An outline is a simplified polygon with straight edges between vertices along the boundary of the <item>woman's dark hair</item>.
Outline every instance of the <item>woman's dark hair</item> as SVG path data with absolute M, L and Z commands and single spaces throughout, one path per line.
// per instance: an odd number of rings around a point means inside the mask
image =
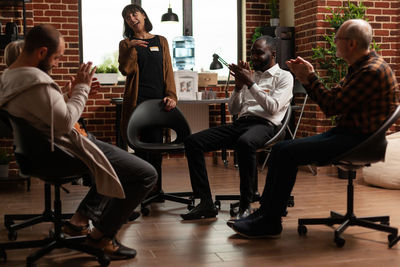
M 122 16 L 124 21 L 124 30 L 123 34 L 124 38 L 127 38 L 132 39 L 134 36 L 134 32 L 129 26 L 125 20 L 126 16 L 131 13 L 134 14 L 138 12 L 142 13 L 146 17 L 144 21 L 145 23 L 145 29 L 148 33 L 149 32 L 153 29 L 152 23 L 150 21 L 148 16 L 142 7 L 138 5 L 134 4 L 130 4 L 125 7 L 122 12 Z

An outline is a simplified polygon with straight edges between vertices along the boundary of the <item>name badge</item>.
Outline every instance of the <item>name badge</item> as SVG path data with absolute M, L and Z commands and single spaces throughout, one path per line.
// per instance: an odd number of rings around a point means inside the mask
M 159 47 L 157 46 L 152 46 L 151 48 L 150 46 L 150 51 L 154 52 L 159 51 Z

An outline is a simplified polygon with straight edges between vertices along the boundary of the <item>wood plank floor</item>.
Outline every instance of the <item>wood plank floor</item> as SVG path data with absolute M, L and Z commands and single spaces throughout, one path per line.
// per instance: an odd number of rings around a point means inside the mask
M 302 217 L 321 217 L 328 216 L 330 210 L 343 212 L 346 204 L 346 182 L 328 174 L 311 175 L 308 171 L 299 171 L 298 179 L 294 189 L 295 205 L 284 219 L 284 230 L 280 239 L 268 240 L 249 240 L 240 238 L 225 224 L 229 217 L 229 201 L 223 201 L 221 210 L 217 219 L 192 222 L 181 222 L 179 214 L 187 212 L 185 205 L 169 202 L 152 204 L 150 214 L 124 226 L 117 236 L 122 243 L 137 249 L 138 254 L 135 259 L 127 261 L 113 261 L 110 266 L 227 266 L 387 266 L 400 266 L 400 243 L 389 250 L 387 243 L 387 234 L 358 227 L 351 227 L 342 235 L 346 241 L 344 248 L 337 248 L 333 240 L 332 228 L 325 226 L 309 226 L 307 236 L 298 236 L 297 231 L 297 218 Z M 355 211 L 357 216 L 391 215 L 391 225 L 400 227 L 400 192 L 366 186 L 359 177 L 355 182 Z M 43 184 L 37 179 L 33 179 L 31 192 L 26 192 L 25 185 L 1 184 L 0 193 L 0 241 L 7 241 L 7 234 L 3 222 L 3 214 L 8 213 L 38 213 L 42 212 Z M 213 165 L 210 157 L 207 163 L 213 194 L 237 193 L 239 186 L 238 170 L 233 167 L 231 163 L 226 167 L 221 164 Z M 190 189 L 189 177 L 185 159 L 164 159 L 163 166 L 165 191 L 184 191 Z M 65 249 L 58 249 L 37 262 L 37 266 L 99 266 L 93 257 Z M 64 212 L 73 212 L 86 191 L 85 187 L 69 185 L 71 194 L 62 193 Z M 32 227 L 18 231 L 18 240 L 34 239 L 47 236 L 51 224 L 43 223 Z M 0 262 L 0 266 L 25 266 L 25 257 L 35 249 L 7 251 L 8 262 Z M 264 184 L 266 171 L 259 175 L 260 192 Z

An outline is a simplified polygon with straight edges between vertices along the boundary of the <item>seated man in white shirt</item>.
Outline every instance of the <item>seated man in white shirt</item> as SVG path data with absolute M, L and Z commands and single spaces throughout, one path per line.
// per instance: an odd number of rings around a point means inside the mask
M 204 153 L 234 146 L 238 153 L 238 161 L 240 177 L 240 194 L 239 217 L 247 216 L 250 211 L 250 206 L 254 193 L 254 185 L 257 174 L 256 150 L 264 145 L 274 134 L 276 127 L 280 125 L 292 98 L 293 76 L 287 71 L 280 69 L 275 60 L 276 52 L 276 40 L 269 36 L 261 36 L 253 44 L 251 50 L 251 59 L 254 71 L 250 70 L 249 63 L 240 61 L 238 65 L 234 64 L 229 65 L 232 74 L 235 78 L 235 88 L 229 100 L 228 106 L 230 114 L 239 116 L 237 120 L 232 123 L 212 128 L 193 134 L 185 140 L 185 148 L 189 169 L 192 188 L 196 197 L 200 197 L 201 203 L 189 212 L 180 216 L 185 220 L 191 220 L 216 217 L 217 211 L 214 205 L 208 180 L 204 157 Z

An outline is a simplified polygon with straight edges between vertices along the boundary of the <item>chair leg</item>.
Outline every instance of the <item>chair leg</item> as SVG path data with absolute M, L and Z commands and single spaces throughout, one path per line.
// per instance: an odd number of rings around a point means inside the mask
M 348 178 L 347 201 L 347 212 L 345 216 L 336 212 L 331 211 L 331 216 L 326 218 L 316 218 L 298 219 L 298 231 L 299 235 L 304 235 L 307 233 L 307 229 L 305 225 L 326 225 L 331 226 L 335 224 L 341 224 L 334 232 L 334 241 L 338 247 L 342 247 L 345 243 L 345 240 L 340 235 L 350 226 L 358 226 L 362 227 L 376 230 L 389 233 L 388 240 L 390 248 L 399 241 L 396 241 L 398 232 L 398 228 L 390 227 L 389 224 L 390 216 L 380 216 L 362 217 L 358 218 L 353 214 L 354 198 L 353 180 L 355 177 L 355 172 L 350 170 Z M 379 224 L 375 222 L 381 222 Z
M 86 237 L 65 237 L 61 230 L 63 216 L 62 211 L 60 195 L 60 185 L 56 184 L 54 187 L 54 212 L 52 212 L 53 219 L 52 220 L 55 231 L 50 233 L 49 237 L 41 240 L 36 240 L 16 242 L 12 242 L 0 243 L 0 258 L 3 257 L 5 261 L 7 259 L 6 250 L 15 249 L 41 247 L 26 258 L 27 266 L 32 266 L 36 261 L 56 248 L 67 248 L 86 253 L 96 257 L 101 266 L 108 266 L 110 262 L 110 259 L 102 250 L 91 247 L 83 243 Z
M 36 224 L 44 222 L 53 222 L 54 218 L 54 214 L 51 207 L 51 185 L 45 183 L 44 188 L 44 202 L 45 206 L 44 210 L 42 214 L 8 214 L 4 215 L 4 222 L 5 226 L 9 232 L 9 240 L 17 240 L 17 233 L 16 231 Z M 71 218 L 73 214 L 62 214 L 62 219 L 67 219 Z M 23 220 L 23 222 L 15 223 L 16 220 Z

